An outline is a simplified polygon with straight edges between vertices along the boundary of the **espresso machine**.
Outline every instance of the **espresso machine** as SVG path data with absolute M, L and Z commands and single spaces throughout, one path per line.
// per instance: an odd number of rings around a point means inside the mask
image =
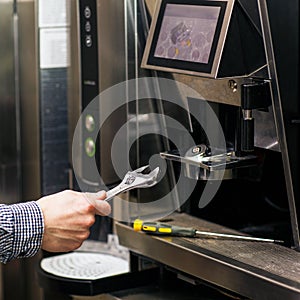
M 79 128 L 77 144 L 81 146 L 73 153 L 78 159 L 73 160 L 74 172 L 79 188 L 91 191 L 113 187 L 120 181 L 128 169 L 133 169 L 149 164 L 151 168 L 160 167 L 161 173 L 158 184 L 148 189 L 133 190 L 113 200 L 111 231 L 116 234 L 121 245 L 129 250 L 130 272 L 95 280 L 73 280 L 42 273 L 42 286 L 66 294 L 91 296 L 106 293 L 108 299 L 214 299 L 298 299 L 300 295 L 299 186 L 299 125 L 298 80 L 299 5 L 295 0 L 284 4 L 277 1 L 251 0 L 149 0 L 103 1 L 81 0 L 71 6 L 71 36 L 73 53 L 71 57 L 70 122 L 72 135 Z M 231 239 L 158 236 L 136 231 L 131 227 L 136 219 L 186 227 L 210 232 L 250 236 L 283 241 L 280 245 L 268 242 L 250 242 Z M 92 135 L 94 124 L 101 124 L 100 135 Z M 90 170 L 95 162 L 100 176 Z
M 136 254 L 146 256 L 175 269 L 178 277 L 185 276 L 195 284 L 198 280 L 230 290 L 251 299 L 281 299 L 285 297 L 295 299 L 300 296 L 289 292 L 291 287 L 283 291 L 282 284 L 287 278 L 286 265 L 292 266 L 299 258 L 299 190 L 296 183 L 299 176 L 299 163 L 297 154 L 299 150 L 299 117 L 298 92 L 297 48 L 299 15 L 294 11 L 298 9 L 296 3 L 285 6 L 269 1 L 160 1 L 146 1 L 145 7 L 140 3 L 141 15 L 151 15 L 151 22 L 140 65 L 154 76 L 175 80 L 178 86 L 171 88 L 173 97 L 178 90 L 186 107 L 176 120 L 184 120 L 184 111 L 188 111 L 188 120 L 185 126 L 193 138 L 194 143 L 190 143 L 184 138 L 186 131 L 177 130 L 177 135 L 182 136 L 182 142 L 161 153 L 161 157 L 171 163 L 175 171 L 183 173 L 186 179 L 184 186 L 189 186 L 194 179 L 193 191 L 188 199 L 180 208 L 181 213 L 175 213 L 166 217 L 171 224 L 225 232 L 217 224 L 255 236 L 278 238 L 285 241 L 285 248 L 296 256 L 291 262 L 285 261 L 280 275 L 285 278 L 280 284 L 273 276 L 280 264 L 276 252 L 277 245 L 263 244 L 259 245 L 234 242 L 230 246 L 217 239 L 210 240 L 182 239 L 174 237 L 169 240 L 134 232 L 121 224 L 117 227 L 121 242 Z M 165 82 L 160 85 L 161 99 L 171 91 Z M 262 258 L 266 263 L 259 271 L 257 261 Z M 285 34 L 275 19 L 280 15 L 281 19 Z M 293 278 L 299 280 L 299 266 L 292 270 L 297 276 Z M 255 271 L 247 278 L 239 272 L 243 269 L 246 273 Z M 252 257 L 249 261 L 240 257 Z M 285 44 L 290 49 L 287 55 Z M 179 197 L 186 195 L 178 191 Z M 173 129 L 169 127 L 170 138 Z M 238 259 L 232 264 L 231 258 Z M 221 251 L 214 246 L 227 250 Z M 291 34 L 286 34 L 287 27 Z M 218 120 L 214 120 L 214 113 Z

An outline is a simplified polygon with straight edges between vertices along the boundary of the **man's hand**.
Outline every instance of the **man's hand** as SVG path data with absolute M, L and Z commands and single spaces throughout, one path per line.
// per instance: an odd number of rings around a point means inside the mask
M 109 215 L 111 211 L 110 205 L 105 201 L 102 200 L 106 198 L 106 194 L 104 191 L 96 194 L 90 193 L 83 193 L 67 190 L 62 192 L 47 196 L 40 199 L 37 202 L 43 212 L 44 220 L 44 234 L 42 244 L 42 249 L 51 252 L 66 252 L 74 250 L 80 247 L 83 241 L 87 239 L 90 233 L 89 228 L 95 223 L 95 214 L 102 215 Z

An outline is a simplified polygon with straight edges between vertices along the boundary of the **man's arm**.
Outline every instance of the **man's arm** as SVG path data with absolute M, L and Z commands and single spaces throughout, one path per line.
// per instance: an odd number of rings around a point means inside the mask
M 95 214 L 104 215 L 110 214 L 111 208 L 107 201 L 102 201 L 106 196 L 105 192 L 95 194 L 91 193 L 83 193 L 67 190 L 62 192 L 44 197 L 35 202 L 29 202 L 11 205 L 0 205 L 0 261 L 5 263 L 17 257 L 27 257 L 35 255 L 40 248 L 53 252 L 61 252 L 72 251 L 79 247 L 82 243 L 89 235 L 89 229 L 95 221 Z
M 41 210 L 35 201 L 11 205 L 0 205 L 0 261 L 5 263 L 17 257 L 29 257 L 34 255 L 37 253 L 41 246 L 43 236 L 44 228 L 43 218 Z

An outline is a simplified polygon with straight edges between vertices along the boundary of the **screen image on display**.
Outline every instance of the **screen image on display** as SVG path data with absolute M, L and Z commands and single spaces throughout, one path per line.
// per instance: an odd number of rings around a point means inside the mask
M 175 60 L 179 60 L 189 62 L 194 62 L 207 64 L 208 63 L 221 8 L 217 6 L 182 5 L 178 4 L 167 4 L 165 10 L 157 42 L 154 53 L 154 57 Z
M 157 0 L 158 2 L 153 17 L 146 44 L 141 66 L 147 68 L 162 71 L 172 72 L 203 76 L 215 77 L 219 68 L 228 27 L 230 22 L 234 4 L 234 0 Z

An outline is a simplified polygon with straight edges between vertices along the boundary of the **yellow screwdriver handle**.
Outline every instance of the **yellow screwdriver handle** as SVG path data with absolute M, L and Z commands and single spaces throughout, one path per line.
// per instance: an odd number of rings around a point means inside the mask
M 157 222 L 145 222 L 139 219 L 136 219 L 133 224 L 133 227 L 135 231 L 142 231 L 150 234 L 157 235 L 181 236 L 184 237 L 195 237 L 196 233 L 196 230 L 192 228 L 188 228 L 177 226 L 170 225 L 165 223 Z

